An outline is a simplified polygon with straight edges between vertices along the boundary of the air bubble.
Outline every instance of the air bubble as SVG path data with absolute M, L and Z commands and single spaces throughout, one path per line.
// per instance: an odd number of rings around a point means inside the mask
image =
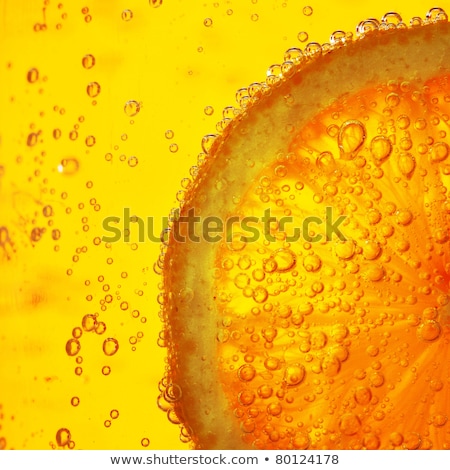
M 70 356 L 74 356 L 78 354 L 81 348 L 81 345 L 78 339 L 72 338 L 66 342 L 66 353 Z
M 121 16 L 122 20 L 126 21 L 126 22 L 130 21 L 133 17 L 133 12 L 131 10 L 127 9 L 122 11 Z
M 124 107 L 124 111 L 127 115 L 131 117 L 135 116 L 140 112 L 141 106 L 137 101 L 133 100 L 130 100 L 126 102 Z
M 309 37 L 307 32 L 303 31 L 302 31 L 298 33 L 297 37 L 300 42 L 305 42 L 307 41 Z
M 351 159 L 355 157 L 358 151 L 362 146 L 366 138 L 366 130 L 364 125 L 360 121 L 356 120 L 347 120 L 341 127 L 339 131 L 338 138 L 338 145 L 341 152 L 341 157 L 347 159 Z
M 93 67 L 94 67 L 96 61 L 94 56 L 90 54 L 86 54 L 82 59 L 82 64 L 85 69 L 90 69 Z
M 30 83 L 35 83 L 39 78 L 39 73 L 38 69 L 35 68 L 31 68 L 27 73 L 27 81 Z
M 69 443 L 71 439 L 71 435 L 70 431 L 66 428 L 61 428 L 57 431 L 56 436 L 56 442 L 59 447 L 63 447 L 69 444 Z
M 87 93 L 90 97 L 94 98 L 94 97 L 98 96 L 101 90 L 101 87 L 98 82 L 90 82 L 87 86 Z

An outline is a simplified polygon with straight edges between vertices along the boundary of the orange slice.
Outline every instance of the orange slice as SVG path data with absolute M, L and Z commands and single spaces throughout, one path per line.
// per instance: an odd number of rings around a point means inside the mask
M 450 448 L 449 283 L 450 279 L 449 232 L 450 205 L 448 192 L 450 169 L 448 128 L 450 116 L 450 26 L 443 10 L 433 9 L 419 27 L 417 18 L 408 28 L 397 14 L 387 14 L 381 23 L 371 19 L 360 24 L 356 38 L 344 33 L 333 35 L 331 45 L 310 44 L 305 51 L 288 50 L 283 65 L 271 67 L 267 83 L 250 85 L 234 120 L 223 120 L 223 135 L 203 140 L 207 155 L 196 170 L 197 177 L 186 189 L 179 214 L 174 213 L 171 230 L 160 261 L 163 267 L 163 339 L 168 348 L 168 371 L 161 384 L 160 405 L 174 422 L 181 423 L 183 440 L 191 440 L 195 448 L 338 449 Z

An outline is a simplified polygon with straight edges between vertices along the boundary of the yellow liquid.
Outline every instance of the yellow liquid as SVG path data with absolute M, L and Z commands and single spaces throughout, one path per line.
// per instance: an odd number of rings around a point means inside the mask
M 158 384 L 164 373 L 165 351 L 157 345 L 161 325 L 157 300 L 159 277 L 152 269 L 160 250 L 158 243 L 137 241 L 137 228 L 132 226 L 129 242 L 104 243 L 102 221 L 109 216 L 123 217 L 124 207 L 142 218 L 154 217 L 157 234 L 163 217 L 177 204 L 176 193 L 201 149 L 201 136 L 214 132 L 224 107 L 233 104 L 236 89 L 264 79 L 267 66 L 281 61 L 285 49 L 305 46 L 309 41 L 326 42 L 334 30 L 353 31 L 360 20 L 397 10 L 405 19 L 424 15 L 433 4 L 382 0 L 369 7 L 358 2 L 240 1 L 215 2 L 129 1 L 110 5 L 100 1 L 28 3 L 4 0 L 0 36 L 0 281 L 0 448 L 41 449 L 56 447 L 83 449 L 188 449 L 179 437 L 179 430 L 157 406 Z

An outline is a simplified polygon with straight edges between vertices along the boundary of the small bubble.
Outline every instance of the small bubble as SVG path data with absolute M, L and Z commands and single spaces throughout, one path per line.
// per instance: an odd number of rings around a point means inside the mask
M 149 5 L 155 8 L 157 8 L 161 6 L 163 2 L 163 0 L 149 0 Z
M 238 371 L 238 376 L 241 381 L 247 382 L 252 381 L 256 374 L 256 372 L 255 368 L 251 365 L 247 364 L 242 366 L 241 366 Z
M 119 416 L 119 411 L 115 409 L 110 411 L 110 416 L 112 419 L 117 419 Z
M 51 217 L 53 215 L 53 211 L 52 206 L 48 205 L 46 206 L 44 206 L 43 211 L 42 210 L 44 216 L 47 217 Z
M 297 37 L 300 42 L 305 42 L 307 41 L 309 37 L 307 32 L 303 31 L 298 33 Z
M 82 322 L 82 326 L 85 331 L 90 332 L 88 331 L 93 331 L 97 325 L 96 315 L 88 314 L 83 317 Z
M 38 69 L 34 68 L 33 68 L 29 70 L 27 74 L 27 81 L 30 83 L 35 83 L 39 78 L 39 73 Z
M 305 375 L 305 369 L 303 365 L 299 364 L 294 364 L 286 367 L 284 375 L 284 381 L 287 386 L 292 387 L 299 385 L 304 379 Z
M 111 370 L 112 369 L 108 366 L 103 366 L 102 370 L 102 374 L 106 376 L 108 376 L 110 374 Z
M 69 356 L 73 356 L 77 355 L 81 348 L 81 345 L 78 339 L 72 338 L 66 343 L 66 352 Z
M 255 13 L 251 15 L 251 20 L 255 22 L 258 21 L 259 17 L 259 15 Z
M 398 158 L 398 168 L 402 174 L 403 175 L 407 178 L 409 179 L 413 176 L 416 166 L 416 162 L 415 158 L 412 154 L 401 152 Z
M 77 159 L 73 158 L 64 158 L 58 166 L 58 172 L 68 176 L 76 174 L 79 168 L 79 163 Z
M 99 95 L 101 88 L 100 84 L 97 82 L 90 82 L 87 86 L 87 94 L 91 97 L 93 98 Z
M 392 142 L 386 137 L 381 135 L 373 138 L 370 145 L 370 150 L 373 157 L 376 160 L 377 164 L 381 164 L 383 162 L 388 158 L 392 151 Z
M 131 156 L 128 161 L 128 165 L 131 167 L 133 167 L 137 166 L 138 162 L 138 160 L 136 156 Z
M 116 354 L 119 348 L 119 344 L 117 340 L 113 338 L 108 338 L 104 341 L 103 346 L 103 351 L 105 355 L 110 356 Z
M 362 146 L 366 138 L 366 130 L 364 125 L 359 120 L 349 120 L 344 122 L 339 131 L 338 138 L 338 144 L 342 158 L 349 159 L 353 159 L 358 151 Z
M 82 60 L 82 64 L 85 69 L 91 69 L 95 64 L 95 58 L 93 55 L 89 54 L 88 54 L 84 56 Z
M 204 113 L 209 116 L 211 116 L 214 112 L 214 108 L 211 106 L 206 106 L 204 109 Z
M 80 401 L 79 397 L 72 397 L 71 400 L 71 405 L 76 407 L 77 406 L 79 405 Z
M 165 135 L 166 139 L 172 139 L 174 136 L 174 131 L 169 129 L 170 130 L 166 130 Z
M 178 145 L 175 143 L 174 143 L 169 146 L 169 149 L 171 153 L 176 153 L 178 150 Z
M 450 148 L 448 144 L 444 142 L 438 142 L 434 144 L 433 145 L 431 149 L 430 158 L 431 162 L 435 163 L 436 162 L 441 162 L 447 159 L 448 156 L 450 152 Z
M 130 100 L 128 101 L 127 101 L 124 107 L 124 110 L 127 115 L 131 117 L 136 115 L 140 112 L 141 104 L 134 100 Z
M 69 430 L 65 428 L 62 428 L 57 431 L 56 436 L 56 441 L 58 446 L 63 447 L 69 444 L 69 443 L 71 439 L 71 434 Z
M 417 331 L 417 335 L 419 339 L 425 342 L 431 342 L 435 341 L 440 337 L 441 333 L 441 327 L 439 322 L 433 320 L 429 320 L 424 322 L 418 327 Z
M 306 16 L 311 16 L 313 12 L 313 8 L 310 6 L 305 6 L 303 9 L 303 14 Z
M 36 133 L 30 133 L 27 138 L 27 145 L 31 147 L 37 144 L 38 140 L 38 134 Z
M 86 137 L 85 142 L 88 147 L 90 147 L 94 146 L 96 142 L 96 138 L 94 136 L 90 135 Z
M 147 438 L 143 438 L 141 441 L 142 448 L 143 447 L 148 447 L 150 443 L 150 440 Z
M 126 21 L 130 21 L 133 17 L 133 12 L 131 10 L 127 9 L 122 11 L 121 16 L 122 20 Z
M 208 27 L 212 26 L 213 22 L 214 21 L 210 18 L 206 18 L 205 20 L 204 18 L 203 24 L 207 27 Z
M 344 435 L 350 436 L 356 434 L 359 430 L 361 426 L 361 422 L 358 416 L 351 413 L 349 413 L 342 416 L 339 421 L 339 427 L 341 431 Z

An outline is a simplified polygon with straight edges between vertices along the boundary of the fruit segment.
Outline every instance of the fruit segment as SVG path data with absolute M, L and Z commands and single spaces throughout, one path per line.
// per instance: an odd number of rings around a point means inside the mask
M 450 372 L 448 360 L 450 281 L 448 188 L 450 171 L 448 128 L 450 112 L 450 28 L 444 12 L 431 11 L 423 25 L 408 28 L 393 13 L 380 23 L 372 19 L 360 24 L 356 40 L 347 35 L 333 37 L 330 45 L 309 45 L 307 50 L 290 49 L 282 65 L 270 69 L 267 83 L 249 86 L 236 117 L 225 126 L 222 136 L 204 139 L 206 157 L 196 169 L 197 177 L 185 193 L 180 212 L 174 214 L 169 240 L 163 249 L 165 338 L 169 354 L 161 404 L 196 448 L 323 449 L 449 449 L 450 435 L 447 426 Z

